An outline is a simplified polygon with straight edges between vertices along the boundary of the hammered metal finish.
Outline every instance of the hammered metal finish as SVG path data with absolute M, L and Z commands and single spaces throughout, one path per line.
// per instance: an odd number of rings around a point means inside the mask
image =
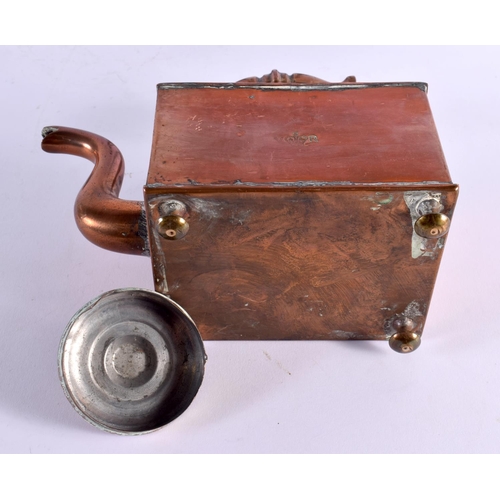
M 120 434 L 140 434 L 153 431 L 167 424 L 183 413 L 196 395 L 203 378 L 206 357 L 201 339 L 195 324 L 183 309 L 166 297 L 154 292 L 138 289 L 121 289 L 105 293 L 92 301 L 76 314 L 69 324 L 61 342 L 59 360 L 60 377 L 66 395 L 73 406 L 86 420 L 104 430 Z

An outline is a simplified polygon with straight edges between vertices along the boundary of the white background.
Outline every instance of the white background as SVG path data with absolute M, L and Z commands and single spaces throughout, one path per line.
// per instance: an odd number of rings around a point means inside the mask
M 0 290 L 0 453 L 496 453 L 500 452 L 499 269 L 500 217 L 498 207 L 500 140 L 499 47 L 350 47 L 344 46 L 220 47 L 0 47 L 1 75 Z M 202 389 L 186 412 L 162 430 L 140 437 L 122 437 L 99 431 L 83 420 L 70 406 L 59 385 L 56 359 L 59 340 L 69 319 L 87 301 L 105 291 L 121 287 L 153 288 L 150 259 L 111 253 L 94 246 L 78 233 L 72 214 L 75 197 L 90 173 L 91 164 L 84 159 L 40 151 L 41 129 L 50 124 L 86 129 L 112 140 L 123 153 L 127 165 L 122 198 L 141 199 L 149 161 L 157 82 L 232 82 L 248 76 L 261 76 L 274 68 L 287 73 L 300 72 L 337 82 L 354 73 L 360 81 L 428 81 L 429 99 L 451 175 L 461 190 L 420 349 L 411 355 L 397 355 L 383 342 L 205 342 L 208 360 Z

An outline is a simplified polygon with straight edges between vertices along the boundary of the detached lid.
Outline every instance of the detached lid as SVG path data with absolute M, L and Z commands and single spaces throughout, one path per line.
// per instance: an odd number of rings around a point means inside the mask
M 194 322 L 182 308 L 162 294 L 143 289 L 119 289 L 105 293 L 84 306 L 71 320 L 61 341 L 59 353 L 59 373 L 64 392 L 76 411 L 92 424 L 104 430 L 119 434 L 144 434 L 163 427 L 184 412 L 193 400 L 202 382 L 206 357 L 201 338 Z
M 427 85 L 423 83 L 356 83 L 355 77 L 348 77 L 344 82 L 332 84 L 307 75 L 295 74 L 291 76 L 274 71 L 261 78 L 249 78 L 233 84 L 205 84 L 201 83 L 159 84 L 152 153 L 148 179 L 148 187 L 191 190 L 229 188 L 242 189 L 260 187 L 313 187 L 382 184 L 452 184 L 426 96 Z

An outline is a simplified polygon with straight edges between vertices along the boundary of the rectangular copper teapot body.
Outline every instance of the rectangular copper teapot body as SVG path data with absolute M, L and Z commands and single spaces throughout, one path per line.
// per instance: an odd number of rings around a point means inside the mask
M 46 152 L 75 154 L 96 162 L 92 173 L 76 199 L 75 216 L 79 228 L 89 240 L 108 250 L 151 256 L 155 290 L 123 289 L 108 292 L 88 303 L 70 321 L 59 348 L 59 373 L 65 394 L 78 413 L 101 429 L 122 434 L 141 434 L 163 427 L 186 410 L 200 387 L 206 358 L 202 340 L 387 340 L 396 352 L 407 353 L 418 348 L 459 188 L 451 181 L 427 100 L 425 83 L 357 83 L 353 76 L 336 85 L 302 74 L 289 75 L 273 73 L 231 84 L 159 84 L 151 160 L 143 202 L 119 199 L 125 164 L 118 149 L 106 139 L 82 130 L 46 126 L 42 146 Z
M 75 209 L 78 223 L 88 238 L 109 250 L 151 254 L 156 291 L 171 297 L 188 311 L 206 340 L 323 339 L 385 340 L 400 332 L 421 335 L 458 191 L 449 174 L 427 100 L 425 83 L 357 83 L 353 77 L 334 85 L 306 75 L 284 75 L 275 71 L 262 78 L 250 78 L 234 84 L 159 84 L 151 160 L 143 203 L 117 200 L 123 174 L 119 152 L 111 152 L 110 146 L 94 144 L 93 149 L 103 148 L 87 195 L 81 193 Z M 53 144 L 59 130 L 47 128 L 43 148 L 93 157 L 92 149 L 83 151 L 78 144 Z M 99 222 L 86 225 L 89 211 L 98 212 Z
M 448 227 L 457 195 L 457 186 L 451 182 L 428 103 L 425 84 L 358 84 L 351 82 L 334 85 L 318 83 L 274 85 L 248 81 L 240 85 L 159 84 L 152 155 L 145 199 L 156 290 L 168 294 L 190 312 L 205 339 L 386 339 L 403 328 L 420 334 L 426 317 Z M 180 240 L 165 239 L 158 221 L 169 211 L 169 204 L 183 203 L 190 231 Z

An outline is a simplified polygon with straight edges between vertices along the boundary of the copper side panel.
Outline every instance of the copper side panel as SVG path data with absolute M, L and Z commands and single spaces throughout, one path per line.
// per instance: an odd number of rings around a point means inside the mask
M 181 186 L 188 190 L 203 186 L 230 186 L 281 185 L 285 183 L 367 184 L 372 183 L 451 183 L 426 94 L 421 88 L 407 84 L 391 84 L 361 88 L 350 86 L 308 86 L 259 88 L 218 85 L 211 86 L 182 84 L 159 87 L 148 185 L 163 186 L 167 189 Z
M 443 207 L 442 213 L 451 218 L 457 195 L 457 186 L 450 185 L 442 187 L 386 189 L 282 190 L 199 192 L 191 195 L 171 194 L 146 187 L 146 202 L 156 290 L 166 293 L 188 311 L 206 340 L 357 339 L 384 339 L 388 336 L 387 323 L 395 314 L 412 314 L 422 331 L 446 237 L 428 241 L 416 235 L 413 228 L 415 202 L 423 196 L 437 198 Z M 173 199 L 182 201 L 188 208 L 189 231 L 183 239 L 168 242 L 159 235 L 156 227 L 163 205 Z

